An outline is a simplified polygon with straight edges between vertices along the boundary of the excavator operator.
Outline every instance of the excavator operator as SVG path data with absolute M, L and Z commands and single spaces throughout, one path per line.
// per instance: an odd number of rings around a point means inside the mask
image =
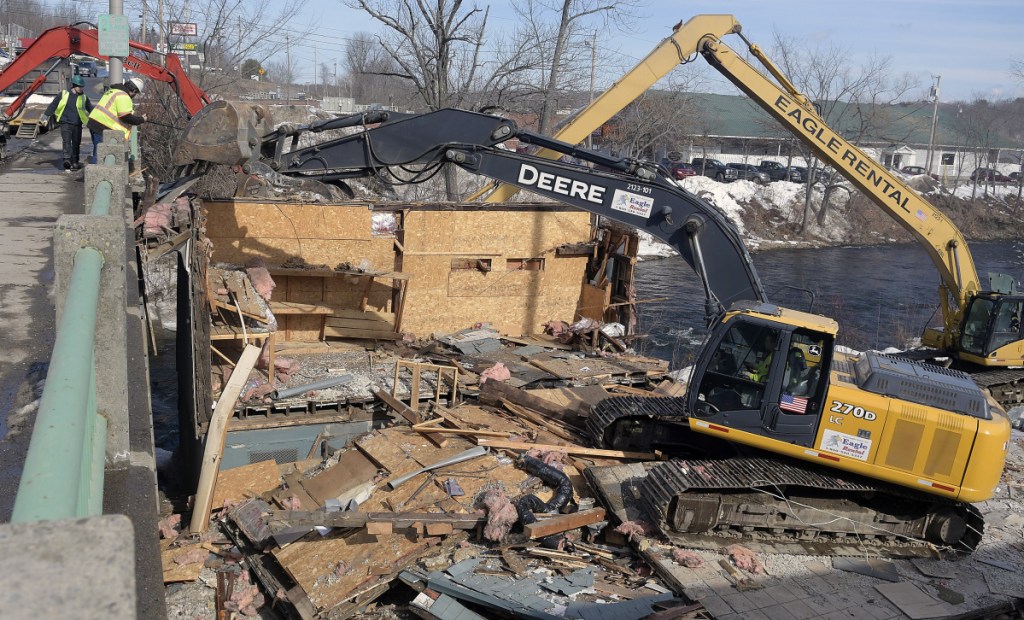
M 96 163 L 98 145 L 103 139 L 103 131 L 109 130 L 122 131 L 126 141 L 130 138 L 131 126 L 142 125 L 147 119 L 145 114 L 139 115 L 135 114 L 133 99 L 143 91 L 143 79 L 134 76 L 120 84 L 113 85 L 105 92 L 88 117 L 88 127 L 92 135 L 93 149 L 91 163 Z
M 761 345 L 758 350 L 756 359 L 747 361 L 744 368 L 743 373 L 748 379 L 758 383 L 764 383 L 770 370 L 774 351 L 777 343 L 777 333 L 773 330 L 766 330 Z

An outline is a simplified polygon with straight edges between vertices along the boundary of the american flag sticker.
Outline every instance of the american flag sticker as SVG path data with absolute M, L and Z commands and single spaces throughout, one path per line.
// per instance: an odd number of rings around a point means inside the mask
M 802 414 L 806 413 L 808 401 L 806 398 L 797 397 L 790 394 L 783 394 L 780 403 L 780 408 L 784 410 Z

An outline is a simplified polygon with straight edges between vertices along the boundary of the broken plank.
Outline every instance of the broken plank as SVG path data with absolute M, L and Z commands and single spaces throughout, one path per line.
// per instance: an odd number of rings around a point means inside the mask
M 561 439 L 575 443 L 579 440 L 579 436 L 575 436 L 567 431 L 552 423 L 552 421 L 541 416 L 531 411 L 527 408 L 518 406 L 510 402 L 503 398 L 499 399 L 503 406 L 513 413 L 530 421 L 538 425 L 557 437 Z
M 413 425 L 417 425 L 423 422 L 418 413 L 385 391 L 378 388 L 373 388 L 373 393 L 390 407 Z
M 332 315 L 335 311 L 332 307 L 319 304 L 312 304 L 284 301 L 269 301 L 271 311 L 276 315 L 304 315 L 308 314 L 319 315 Z
M 480 439 L 477 443 L 482 446 L 524 451 L 534 449 L 545 451 L 561 451 L 570 455 L 587 456 L 616 459 L 657 460 L 659 456 L 657 453 L 610 450 L 587 448 L 575 445 L 567 446 L 510 441 L 499 439 Z
M 364 339 L 379 340 L 397 340 L 401 336 L 393 331 L 377 330 L 353 329 L 331 327 L 329 326 L 324 328 L 324 335 L 336 338 Z
M 389 523 L 396 529 L 409 528 L 418 523 L 428 526 L 441 523 L 450 525 L 453 529 L 470 530 L 486 522 L 486 518 L 476 514 L 447 513 L 387 512 L 365 512 L 345 511 L 339 512 L 274 510 L 269 513 L 267 521 L 285 523 L 292 527 L 312 527 L 319 526 L 349 528 L 361 528 L 373 523 Z
M 260 353 L 260 348 L 252 345 L 247 345 L 231 374 L 217 402 L 204 443 L 204 453 L 201 465 L 201 470 L 189 532 L 196 534 L 202 533 L 208 526 L 212 501 L 225 447 L 227 426 L 237 400 L 243 387 L 256 363 Z
M 543 537 L 567 531 L 600 522 L 605 519 L 605 510 L 600 507 L 574 513 L 542 518 L 533 523 L 524 525 L 524 530 L 531 539 Z
M 497 405 L 502 397 L 503 398 L 517 405 L 523 406 L 546 416 L 574 426 L 579 425 L 579 417 L 574 410 L 561 406 L 546 399 L 529 394 L 526 390 L 519 389 L 498 381 L 489 381 L 482 384 L 480 398 L 485 404 Z

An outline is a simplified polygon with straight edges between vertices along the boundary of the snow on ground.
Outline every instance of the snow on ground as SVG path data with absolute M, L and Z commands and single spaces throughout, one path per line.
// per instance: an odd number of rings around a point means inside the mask
M 48 104 L 53 100 L 54 96 L 52 95 L 44 95 L 34 94 L 29 96 L 24 105 L 35 104 Z M 7 97 L 0 97 L 0 105 L 6 106 L 13 102 L 17 98 L 14 96 L 9 96 Z
M 710 203 L 724 213 L 736 227 L 748 248 L 757 248 L 765 241 L 749 231 L 743 219 L 749 205 L 761 205 L 753 207 L 777 212 L 774 217 L 785 222 L 798 222 L 803 209 L 804 185 L 785 181 L 778 181 L 763 186 L 743 179 L 729 183 L 722 183 L 700 175 L 684 178 L 678 182 L 681 187 Z M 639 253 L 640 260 L 666 257 L 675 255 L 674 249 L 641 231 Z M 842 238 L 842 218 L 831 218 L 834 222 L 828 223 L 834 230 L 826 230 L 821 234 L 829 238 Z M 816 191 L 813 196 L 820 201 L 821 193 Z

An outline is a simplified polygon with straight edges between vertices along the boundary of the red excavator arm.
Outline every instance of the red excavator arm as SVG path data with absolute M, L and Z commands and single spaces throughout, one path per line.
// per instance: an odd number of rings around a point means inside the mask
M 32 44 L 0 73 L 0 92 L 4 91 L 48 59 L 58 57 L 66 58 L 75 53 L 107 61 L 109 57 L 99 54 L 98 35 L 96 30 L 84 30 L 69 26 L 50 28 L 41 34 Z M 208 95 L 187 77 L 177 55 L 166 55 L 166 68 L 137 56 L 129 56 L 123 60 L 124 68 L 168 84 L 174 89 L 191 117 L 211 101 Z M 130 40 L 130 49 L 148 53 L 156 53 L 155 48 Z M 35 90 L 40 84 L 34 84 L 30 89 Z

